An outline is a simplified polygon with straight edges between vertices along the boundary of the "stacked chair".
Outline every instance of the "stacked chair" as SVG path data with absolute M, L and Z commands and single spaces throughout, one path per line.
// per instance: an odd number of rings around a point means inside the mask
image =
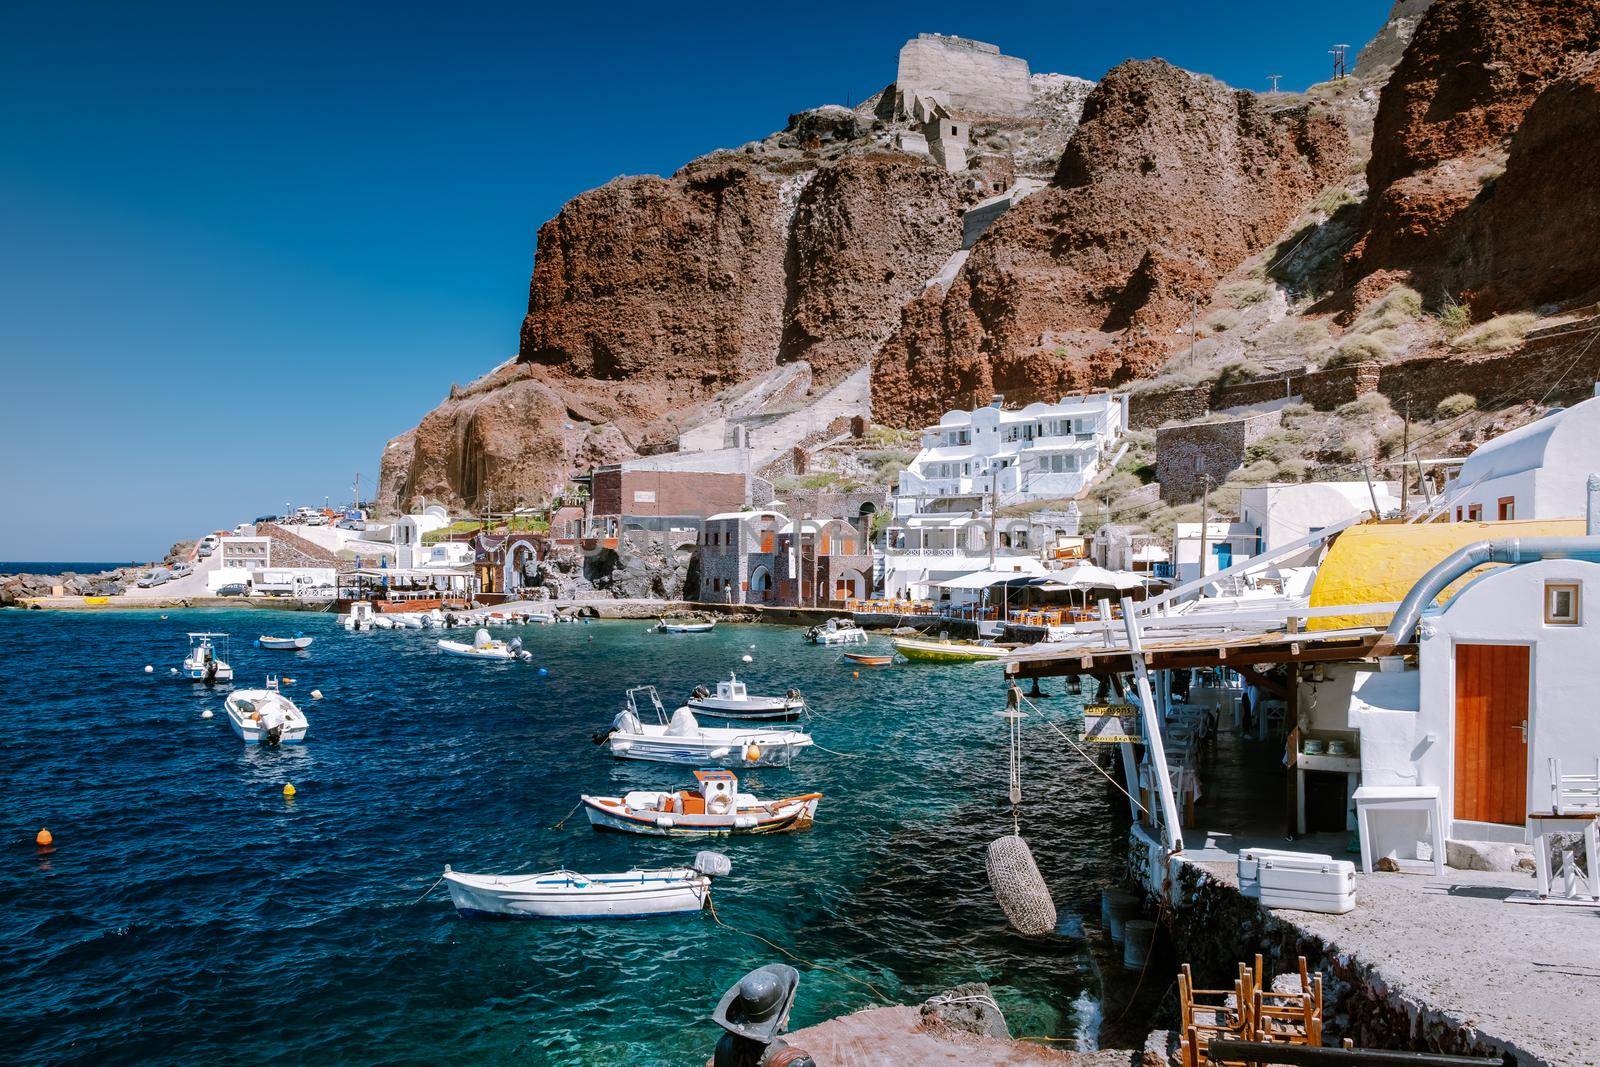
M 1320 1047 L 1322 1043 L 1323 1003 L 1321 974 L 1310 975 L 1305 957 L 1298 957 L 1298 991 L 1275 992 L 1265 975 L 1262 955 L 1256 955 L 1253 967 L 1242 963 L 1231 989 L 1201 989 L 1196 987 L 1188 964 L 1181 965 L 1178 977 L 1180 1008 L 1179 1054 L 1182 1067 L 1199 1067 L 1210 1062 L 1207 1051 L 1214 1040 L 1225 1039 Z

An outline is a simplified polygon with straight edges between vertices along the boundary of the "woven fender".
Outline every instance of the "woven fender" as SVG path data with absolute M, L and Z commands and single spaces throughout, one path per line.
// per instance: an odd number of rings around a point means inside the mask
M 1008 835 L 992 841 L 987 850 L 987 874 L 997 901 L 1012 927 L 1022 934 L 1035 936 L 1053 932 L 1057 925 L 1057 915 L 1054 903 L 1027 844 L 1020 836 Z

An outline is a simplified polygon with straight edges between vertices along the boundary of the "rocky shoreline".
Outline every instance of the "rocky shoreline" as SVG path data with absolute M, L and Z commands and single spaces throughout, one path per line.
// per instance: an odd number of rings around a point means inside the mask
M 21 573 L 0 575 L 0 607 L 24 606 L 26 600 L 57 595 L 88 597 L 118 596 L 136 581 L 137 568 L 130 567 L 90 574 L 68 571 L 57 574 Z

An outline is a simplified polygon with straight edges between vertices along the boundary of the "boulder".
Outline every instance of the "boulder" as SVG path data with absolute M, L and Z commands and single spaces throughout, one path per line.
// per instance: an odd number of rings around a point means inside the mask
M 965 983 L 930 998 L 922 1004 L 920 1011 L 924 1025 L 933 1024 L 986 1037 L 1010 1039 L 1010 1032 L 1004 1016 L 996 1003 L 987 983 Z

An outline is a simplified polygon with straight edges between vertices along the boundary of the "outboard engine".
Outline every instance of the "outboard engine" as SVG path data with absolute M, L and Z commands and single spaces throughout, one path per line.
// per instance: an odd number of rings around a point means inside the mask
M 711 877 L 718 877 L 728 875 L 731 870 L 731 861 L 726 855 L 714 851 L 704 850 L 697 853 L 692 864 L 692 869 L 701 874 Z
M 792 702 L 803 702 L 803 697 L 801 691 L 797 688 L 791 688 L 785 693 L 786 699 Z
M 522 650 L 523 646 L 522 639 L 519 637 L 514 637 L 508 644 L 508 648 L 514 652 Z
M 691 695 L 692 699 L 702 700 L 711 696 L 710 691 L 705 685 L 699 685 L 693 691 Z

